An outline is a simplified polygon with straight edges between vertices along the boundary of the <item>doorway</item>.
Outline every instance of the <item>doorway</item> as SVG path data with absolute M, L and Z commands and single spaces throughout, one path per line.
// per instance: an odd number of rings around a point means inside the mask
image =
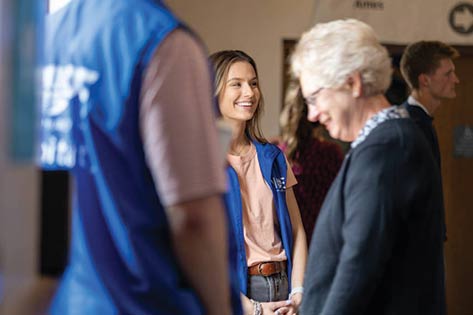
M 455 130 L 461 126 L 473 128 L 473 47 L 456 47 L 462 56 L 455 61 L 456 71 L 461 83 L 457 87 L 457 97 L 453 100 L 446 102 L 437 110 L 434 121 L 438 135 L 442 164 L 442 171 L 448 239 L 445 244 L 447 299 L 449 315 L 466 315 L 473 314 L 473 301 L 472 297 L 473 285 L 473 163 L 473 157 L 461 156 L 456 156 L 455 149 L 461 139 L 455 138 Z

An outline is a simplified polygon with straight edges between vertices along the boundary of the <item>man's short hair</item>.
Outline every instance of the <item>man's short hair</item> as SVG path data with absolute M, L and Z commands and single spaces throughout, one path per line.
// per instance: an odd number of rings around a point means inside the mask
M 419 74 L 432 74 L 439 66 L 441 60 L 448 58 L 453 60 L 459 56 L 458 50 L 442 42 L 436 41 L 419 41 L 407 46 L 401 58 L 401 72 L 405 80 L 411 89 L 419 89 Z

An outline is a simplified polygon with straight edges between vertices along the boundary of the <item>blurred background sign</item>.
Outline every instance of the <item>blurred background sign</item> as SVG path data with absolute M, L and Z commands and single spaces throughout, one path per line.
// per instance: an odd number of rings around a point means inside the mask
M 456 126 L 454 129 L 454 156 L 456 157 L 473 158 L 473 126 Z
M 473 45 L 473 0 L 418 0 L 414 1 L 404 0 L 315 0 L 314 11 L 314 22 L 318 23 L 343 18 L 355 18 L 365 22 L 374 28 L 382 42 L 386 44 L 405 44 L 423 39 L 428 40 L 438 40 L 457 45 Z

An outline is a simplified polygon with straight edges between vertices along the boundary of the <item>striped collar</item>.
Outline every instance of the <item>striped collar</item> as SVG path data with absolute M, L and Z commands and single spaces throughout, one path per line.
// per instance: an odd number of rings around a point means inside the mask
M 375 128 L 382 123 L 388 120 L 395 119 L 406 118 L 410 117 L 406 109 L 402 107 L 398 106 L 392 106 L 387 108 L 380 111 L 369 119 L 359 133 L 358 137 L 351 143 L 351 148 L 353 149 L 357 146 L 362 143 L 371 132 Z

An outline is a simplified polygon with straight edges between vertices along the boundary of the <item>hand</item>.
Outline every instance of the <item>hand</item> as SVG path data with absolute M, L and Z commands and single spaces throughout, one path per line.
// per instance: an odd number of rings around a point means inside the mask
M 286 313 L 283 315 L 297 315 L 297 308 L 296 308 L 293 306 L 288 306 L 286 310 L 285 308 Z M 281 311 L 279 314 L 283 314 Z
M 301 302 L 302 300 L 302 294 L 299 293 L 291 297 L 291 299 L 286 301 L 286 306 L 280 308 L 275 311 L 275 315 L 297 315 L 298 310 Z M 295 296 L 298 295 L 297 297 Z
M 285 300 L 283 301 L 271 302 L 267 302 L 261 303 L 262 308 L 263 312 L 262 311 L 263 315 L 284 315 L 288 313 L 290 311 L 291 307 L 291 301 Z
M 302 301 L 303 294 L 301 293 L 296 293 L 291 296 L 291 305 L 295 307 L 297 310 L 300 306 Z
M 296 294 L 292 295 L 290 300 L 287 301 L 289 302 L 287 308 L 286 315 L 296 315 L 302 301 L 302 293 L 294 293 Z

